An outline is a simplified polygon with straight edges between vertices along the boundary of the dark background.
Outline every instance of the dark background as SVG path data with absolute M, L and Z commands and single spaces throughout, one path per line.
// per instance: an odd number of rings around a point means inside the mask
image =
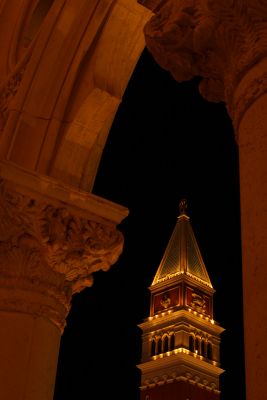
M 245 400 L 241 257 L 238 151 L 231 122 L 223 103 L 216 104 L 208 102 L 201 97 L 198 90 L 199 77 L 184 83 L 176 83 L 169 73 L 161 69 L 145 48 L 132 76 L 109 135 L 98 172 L 93 193 L 129 208 L 130 214 L 119 227 L 125 238 L 124 251 L 117 263 L 107 272 L 98 272 L 94 274 L 95 281 L 93 286 L 74 296 L 71 309 L 61 343 L 54 400 L 94 399 L 139 400 L 140 373 L 136 365 L 140 362 L 141 350 L 141 331 L 138 326 L 149 314 L 150 293 L 147 288 L 152 282 L 175 224 L 180 200 L 184 197 L 188 200 L 188 214 L 207 269 L 216 292 L 214 296 L 214 318 L 227 330 L 222 334 L 221 355 L 221 367 L 226 370 L 221 379 L 221 400 L 232 399 L 234 394 L 240 400 Z

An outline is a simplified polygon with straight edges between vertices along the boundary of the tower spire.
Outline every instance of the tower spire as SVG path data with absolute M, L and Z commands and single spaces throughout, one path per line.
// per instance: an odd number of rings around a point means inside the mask
M 170 239 L 153 281 L 152 286 L 159 283 L 176 277 L 182 274 L 186 274 L 199 282 L 212 288 L 212 285 L 198 246 L 194 233 L 191 226 L 190 219 L 186 213 L 187 203 L 185 199 L 182 199 L 179 204 L 179 210 L 180 214 L 177 219 L 176 225 Z

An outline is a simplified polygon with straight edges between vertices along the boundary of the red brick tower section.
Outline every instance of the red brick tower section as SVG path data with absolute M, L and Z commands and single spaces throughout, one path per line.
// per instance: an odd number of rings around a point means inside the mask
M 220 395 L 219 376 L 224 372 L 220 367 L 219 351 L 220 345 L 220 334 L 225 330 L 213 320 L 213 295 L 215 291 L 212 286 L 191 226 L 189 218 L 186 214 L 187 202 L 183 199 L 180 203 L 180 214 L 169 242 L 152 284 L 149 288 L 151 292 L 151 299 L 150 316 L 138 326 L 142 329 L 142 362 L 137 366 L 141 371 L 141 400 L 208 400 L 218 400 Z

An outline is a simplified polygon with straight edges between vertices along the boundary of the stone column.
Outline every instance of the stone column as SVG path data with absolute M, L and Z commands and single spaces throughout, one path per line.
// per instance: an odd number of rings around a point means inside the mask
M 8 400 L 52 400 L 60 339 L 65 325 L 65 319 L 69 311 L 72 295 L 91 285 L 93 281 L 92 274 L 99 269 L 106 270 L 117 260 L 122 250 L 123 236 L 115 227 L 128 213 L 126 209 L 101 198 L 59 183 L 54 179 L 33 173 L 8 162 L 0 162 L 0 344 L 0 398 Z
M 246 382 L 247 400 L 260 400 L 266 397 L 267 353 L 266 341 L 267 331 L 267 164 L 267 3 L 260 0 L 233 0 L 201 1 L 169 0 L 165 1 L 153 0 L 142 0 L 143 4 L 147 3 L 155 10 L 155 14 L 145 27 L 145 36 L 147 45 L 157 62 L 164 68 L 170 71 L 176 80 L 180 82 L 190 79 L 195 76 L 203 76 L 199 89 L 205 98 L 211 101 L 224 101 L 232 119 L 239 148 L 240 168 L 241 219 L 242 241 L 243 283 L 245 338 Z

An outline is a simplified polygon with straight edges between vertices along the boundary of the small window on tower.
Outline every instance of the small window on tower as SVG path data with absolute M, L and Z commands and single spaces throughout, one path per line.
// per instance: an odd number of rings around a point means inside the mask
M 189 350 L 192 352 L 194 352 L 194 338 L 191 334 L 189 337 Z
M 151 343 L 151 357 L 153 357 L 156 353 L 156 344 L 154 338 Z
M 163 353 L 162 352 L 162 339 L 160 338 L 158 339 L 157 348 L 157 354 Z
M 208 359 L 212 360 L 213 355 L 212 352 L 213 354 L 212 349 L 212 344 L 209 342 L 208 341 L 207 348 L 207 355 Z
M 205 357 L 206 356 L 205 347 L 205 342 L 203 339 L 201 342 L 201 355 Z
M 171 334 L 170 341 L 170 351 L 174 350 L 175 344 L 175 338 L 174 334 Z
M 199 340 L 197 337 L 195 340 L 195 353 L 198 354 L 200 349 L 199 350 L 200 344 Z
M 163 351 L 164 353 L 168 351 L 169 349 L 169 339 L 167 335 L 164 337 L 163 346 Z

